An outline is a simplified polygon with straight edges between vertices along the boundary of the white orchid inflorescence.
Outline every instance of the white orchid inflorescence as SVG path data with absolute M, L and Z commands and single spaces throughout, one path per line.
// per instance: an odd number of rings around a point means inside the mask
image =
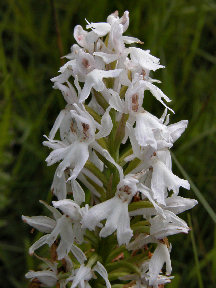
M 71 46 L 71 53 L 65 56 L 69 61 L 60 68 L 58 77 L 52 78 L 54 88 L 60 90 L 66 102 L 66 106 L 59 114 L 49 135 L 43 143 L 52 150 L 46 161 L 49 166 L 58 162 L 51 189 L 54 199 L 51 206 L 41 201 L 51 213 L 51 217 L 43 216 L 23 217 L 24 221 L 44 234 L 28 250 L 33 255 L 35 250 L 47 244 L 51 249 L 51 259 L 39 257 L 44 263 L 41 271 L 30 271 L 26 275 L 35 285 L 49 287 L 130 287 L 162 287 L 171 281 L 171 264 L 170 257 L 171 245 L 166 237 L 180 232 L 188 233 L 190 227 L 176 215 L 198 204 L 196 200 L 178 196 L 180 187 L 190 189 L 190 184 L 172 173 L 170 149 L 186 128 L 188 121 L 184 120 L 170 125 L 168 111 L 174 111 L 165 104 L 171 100 L 153 83 L 160 81 L 151 78 L 149 73 L 165 66 L 160 65 L 159 59 L 151 55 L 149 50 L 126 46 L 133 43 L 143 44 L 139 39 L 123 35 L 129 24 L 129 14 L 126 10 L 120 19 L 117 12 L 108 16 L 106 23 L 88 23 L 86 32 L 79 24 L 74 30 L 74 37 L 78 44 Z M 148 89 L 165 110 L 160 119 L 145 109 L 144 95 Z

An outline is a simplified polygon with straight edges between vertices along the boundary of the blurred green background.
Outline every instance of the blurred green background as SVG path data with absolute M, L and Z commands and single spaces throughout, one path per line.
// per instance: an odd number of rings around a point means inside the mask
M 73 27 L 77 24 L 85 25 L 85 17 L 91 22 L 104 21 L 109 14 L 118 9 L 121 15 L 127 9 L 130 13 L 130 26 L 126 34 L 135 36 L 144 41 L 143 49 L 150 49 L 152 54 L 161 58 L 161 63 L 167 67 L 153 75 L 162 81 L 161 88 L 172 100 L 171 106 L 177 113 L 171 117 L 171 122 L 176 122 L 182 119 L 189 119 L 189 127 L 174 147 L 174 170 L 179 177 L 190 178 L 194 184 L 190 192 L 182 191 L 182 196 L 199 199 L 199 205 L 189 213 L 182 215 L 192 229 L 189 235 L 179 235 L 170 237 L 173 247 L 171 255 L 175 279 L 169 287 L 216 287 L 216 231 L 215 226 L 216 216 L 210 206 L 215 210 L 216 202 L 215 188 L 216 184 L 216 137 L 216 99 L 215 95 L 216 55 L 216 2 L 212 0 L 161 0 L 119 1 L 107 0 L 81 1 L 63 0 L 59 1 L 37 0 L 0 0 L 0 215 L 0 287 L 28 287 L 23 275 L 29 269 L 37 269 L 35 260 L 28 255 L 28 248 L 35 238 L 35 234 L 30 234 L 30 229 L 21 222 L 21 215 L 38 215 L 43 212 L 38 200 L 47 198 L 55 167 L 47 168 L 44 161 L 49 151 L 42 146 L 43 134 L 47 134 L 64 102 L 59 92 L 52 89 L 52 84 L 49 79 L 56 75 L 61 64 L 60 54 L 66 55 L 74 42 L 73 35 Z M 160 106 L 149 96 L 145 100 L 150 110 L 159 115 L 162 111 Z M 62 49 L 58 46 L 57 42 L 62 43 Z M 55 28 L 58 22 L 59 30 Z

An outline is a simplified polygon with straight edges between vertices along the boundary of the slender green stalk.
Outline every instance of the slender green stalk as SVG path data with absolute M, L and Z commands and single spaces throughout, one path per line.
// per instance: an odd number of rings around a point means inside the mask
M 190 235 L 193 249 L 194 257 L 196 268 L 197 277 L 199 285 L 199 288 L 204 288 L 202 277 L 200 269 L 200 266 L 198 254 L 196 243 L 193 230 L 192 225 L 191 217 L 189 213 L 187 214 L 188 218 L 188 222 L 190 227 L 191 227 L 191 231 Z
M 179 169 L 182 174 L 189 182 L 191 186 L 191 188 L 203 206 L 209 215 L 216 224 L 216 215 L 214 211 L 209 204 L 202 194 L 193 182 L 185 170 L 180 163 L 176 157 L 173 152 L 171 152 L 172 158 L 176 164 L 176 165 Z

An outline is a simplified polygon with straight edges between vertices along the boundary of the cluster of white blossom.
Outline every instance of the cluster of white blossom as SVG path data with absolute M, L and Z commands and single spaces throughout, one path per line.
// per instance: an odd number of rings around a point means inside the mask
M 170 125 L 168 110 L 174 112 L 165 104 L 171 100 L 154 84 L 161 82 L 150 77 L 150 72 L 165 67 L 159 64 L 159 59 L 151 55 L 149 50 L 126 46 L 134 43 L 143 44 L 139 39 L 123 35 L 129 24 L 129 14 L 127 10 L 120 19 L 117 12 L 109 15 L 105 23 L 88 23 L 86 32 L 79 24 L 74 28 L 74 37 L 77 43 L 71 47 L 71 53 L 65 56 L 68 60 L 59 70 L 60 74 L 52 80 L 55 88 L 60 90 L 66 102 L 66 107 L 59 114 L 49 135 L 43 144 L 53 150 L 46 160 L 48 166 L 58 163 L 51 189 L 56 199 L 51 206 L 41 201 L 52 214 L 52 218 L 45 216 L 23 217 L 24 221 L 45 234 L 30 247 L 30 254 L 47 243 L 56 254 L 49 259 L 38 257 L 47 265 L 45 270 L 28 272 L 25 276 L 43 286 L 72 287 L 111 287 L 110 280 L 115 287 L 122 287 L 126 284 L 130 287 L 161 287 L 170 281 L 171 267 L 170 255 L 171 245 L 166 237 L 180 232 L 188 233 L 189 229 L 185 221 L 179 218 L 178 214 L 196 205 L 197 201 L 193 199 L 186 199 L 178 195 L 180 187 L 191 189 L 188 181 L 181 179 L 172 173 L 170 149 L 187 127 L 188 121 L 184 120 Z M 159 119 L 145 109 L 144 94 L 148 89 L 165 110 Z M 113 246 L 101 247 L 100 244 L 107 236 L 107 243 L 111 242 Z M 165 263 L 166 269 L 165 275 L 161 272 Z M 106 250 L 111 247 L 111 251 Z

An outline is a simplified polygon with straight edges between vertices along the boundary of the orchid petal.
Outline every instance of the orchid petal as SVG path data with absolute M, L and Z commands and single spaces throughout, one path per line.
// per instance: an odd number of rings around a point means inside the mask
M 63 199 L 65 200 L 53 201 L 52 200 L 53 205 L 55 208 L 59 208 L 65 215 L 69 216 L 72 220 L 77 221 L 79 221 L 81 217 L 80 213 L 80 209 L 79 205 L 74 202 L 73 200 L 69 199 Z
M 198 202 L 198 201 L 194 199 L 184 198 L 180 196 L 173 195 L 172 197 L 169 197 L 165 199 L 166 206 L 163 208 L 166 209 L 173 212 L 173 213 L 178 214 L 183 212 L 192 208 L 199 203 Z
M 106 64 L 109 64 L 117 60 L 119 56 L 116 54 L 110 54 L 102 52 L 94 52 L 93 55 L 100 57 L 101 57 Z
M 102 148 L 97 142 L 94 142 L 92 145 L 93 148 L 97 151 L 111 163 L 117 168 L 119 173 L 120 179 L 123 179 L 124 175 L 123 174 L 123 169 L 116 163 L 107 150 Z
M 89 21 L 87 26 L 86 24 L 86 28 L 88 29 L 92 29 L 99 37 L 103 37 L 104 36 L 108 33 L 109 33 L 109 32 L 111 28 L 110 24 L 105 22 L 93 23 L 89 23 Z
M 35 228 L 41 232 L 50 233 L 53 229 L 55 226 L 55 221 L 52 219 L 46 216 L 34 216 L 30 217 L 26 216 L 22 216 L 22 220 L 26 223 L 30 225 Z
M 89 281 L 92 277 L 92 273 L 90 268 L 86 266 L 85 266 L 82 264 L 79 269 L 76 270 L 76 274 L 73 280 L 73 282 L 71 286 L 71 288 L 75 288 L 78 287 L 79 284 L 81 288 L 85 288 L 87 286 L 85 285 L 84 287 L 84 281 Z
M 146 69 L 156 71 L 157 69 L 164 68 L 164 66 L 160 65 L 159 58 L 157 58 L 153 56 L 148 52 L 150 51 L 146 51 L 139 48 L 133 47 L 131 47 L 129 48 L 130 52 L 131 60 L 139 65 L 144 69 Z
M 72 244 L 71 249 L 71 251 L 76 258 L 80 264 L 83 264 L 87 259 L 85 255 L 82 250 L 78 247 L 76 245 Z
M 87 228 L 90 230 L 94 230 L 96 226 L 100 223 L 100 221 L 108 217 L 113 207 L 113 199 L 111 199 L 96 205 L 89 209 L 89 211 L 84 216 L 82 220 L 82 226 L 83 228 Z
M 167 246 L 159 243 L 150 261 L 149 266 L 150 281 L 149 282 L 150 285 L 154 285 L 160 272 L 162 268 L 164 263 L 166 263 L 166 267 L 167 275 L 171 274 L 172 269 L 171 266 L 170 255 Z
M 178 139 L 185 130 L 187 128 L 188 122 L 187 120 L 183 120 L 178 122 L 174 124 L 172 124 L 167 126 L 172 139 L 173 143 Z
M 29 254 L 32 255 L 33 255 L 35 250 L 36 250 L 42 246 L 47 243 L 47 240 L 50 234 L 46 234 L 48 235 L 45 235 L 40 238 L 29 248 Z
M 105 137 L 109 135 L 113 127 L 112 119 L 111 118 L 109 114 L 110 110 L 110 108 L 108 108 L 104 114 L 101 120 L 101 127 L 99 131 L 95 136 L 96 139 L 99 139 Z
M 81 186 L 80 185 L 76 180 L 71 181 L 71 184 L 73 193 L 74 201 L 79 205 L 83 202 L 85 201 L 85 193 Z
M 122 71 L 122 69 L 109 70 L 109 71 L 95 69 L 89 73 L 86 77 L 86 80 L 83 88 L 80 95 L 80 100 L 78 101 L 82 102 L 85 101 L 88 97 L 92 88 L 93 87 L 96 91 L 101 92 L 105 87 L 105 85 L 102 80 L 104 78 L 114 78 L 119 76 L 119 75 Z
M 62 214 L 55 208 L 47 204 L 45 201 L 41 200 L 39 202 L 45 206 L 53 215 L 53 216 L 55 219 L 56 220 L 60 219 L 62 216 Z
M 159 203 L 164 204 L 165 204 L 165 199 L 164 201 L 167 191 L 166 193 L 167 187 L 170 191 L 171 189 L 176 194 L 178 194 L 180 186 L 183 187 L 188 190 L 190 189 L 190 185 L 188 181 L 180 178 L 172 173 L 165 165 L 163 162 L 159 161 L 155 161 L 153 165 L 152 179 L 151 184 L 151 188 L 153 192 L 154 197 Z
M 128 211 L 128 203 L 123 203 L 122 207 L 121 208 L 121 212 L 119 216 L 117 230 L 117 236 L 118 244 L 120 245 L 125 244 L 127 245 L 133 235 L 133 232 L 130 227 L 130 219 Z
M 54 272 L 52 271 L 46 270 L 44 271 L 40 271 L 34 272 L 36 271 L 30 271 L 27 273 L 26 273 L 25 277 L 29 279 L 30 278 L 32 279 L 37 278 L 41 283 L 47 287 L 52 287 L 57 284 L 58 279 Z
M 57 174 L 57 170 L 54 175 L 54 178 L 52 183 L 51 190 L 56 197 L 59 199 L 57 200 L 61 200 L 66 198 L 67 194 L 66 184 L 65 173 L 63 173 L 61 177 L 58 177 Z
M 154 237 L 157 239 L 162 239 L 167 236 L 176 234 L 181 233 L 188 233 L 189 229 L 186 222 L 185 221 L 181 219 L 172 212 L 167 210 L 164 211 L 165 217 L 165 218 L 158 215 L 151 219 L 150 220 L 151 225 L 150 230 L 150 234 L 155 236 Z
M 109 93 L 110 92 L 112 96 L 109 101 L 109 105 L 117 111 L 122 112 L 123 114 L 124 108 L 124 104 L 120 97 L 118 93 L 111 89 L 109 89 Z
M 83 29 L 82 26 L 78 25 L 76 27 L 75 25 L 74 32 L 74 37 L 77 42 L 80 46 L 84 47 L 86 46 L 86 42 L 85 39 L 88 32 Z
M 104 266 L 103 266 L 98 260 L 96 264 L 93 269 L 93 270 L 100 274 L 101 276 L 105 281 L 106 282 L 106 286 L 107 288 L 111 288 L 111 285 L 108 279 L 108 274 Z
M 144 43 L 137 38 L 128 36 L 124 36 L 122 37 L 125 44 L 130 44 L 137 43 L 142 44 Z

